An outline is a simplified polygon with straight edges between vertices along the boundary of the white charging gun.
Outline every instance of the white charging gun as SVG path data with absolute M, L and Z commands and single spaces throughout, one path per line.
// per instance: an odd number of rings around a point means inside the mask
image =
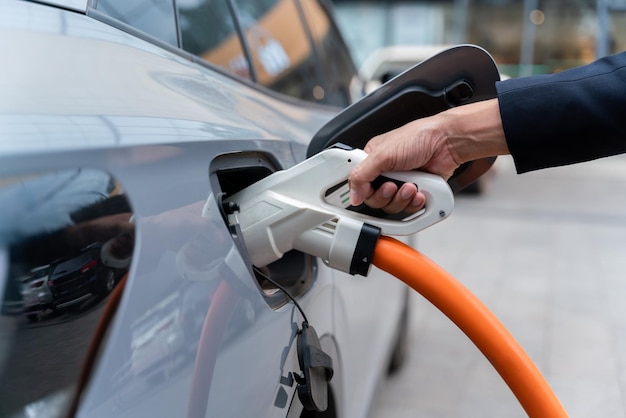
M 373 252 L 379 235 L 404 236 L 414 234 L 446 218 L 453 211 L 454 197 L 446 181 L 437 175 L 416 171 L 384 173 L 377 181 L 412 182 L 426 197 L 425 207 L 419 212 L 402 217 L 386 215 L 350 205 L 349 198 L 348 174 L 368 156 L 363 150 L 335 147 L 327 149 L 288 169 L 277 172 L 224 199 L 237 209 L 228 215 L 230 225 L 238 224 L 253 264 L 262 267 L 281 258 L 285 252 L 294 249 L 319 257 L 330 267 L 352 274 L 367 275 L 372 259 Z

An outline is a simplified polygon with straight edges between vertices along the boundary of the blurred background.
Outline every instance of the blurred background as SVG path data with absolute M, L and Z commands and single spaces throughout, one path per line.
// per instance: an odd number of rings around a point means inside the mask
M 377 1 L 333 0 L 336 16 L 357 65 L 362 65 L 369 54 L 378 48 L 395 45 L 445 45 L 467 43 L 479 45 L 492 54 L 502 73 L 513 76 L 553 72 L 590 62 L 597 56 L 602 56 L 626 49 L 626 0 L 460 0 L 408 1 L 381 0 Z

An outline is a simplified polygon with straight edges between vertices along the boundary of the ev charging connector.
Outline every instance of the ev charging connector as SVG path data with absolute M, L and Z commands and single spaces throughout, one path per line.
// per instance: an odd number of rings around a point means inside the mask
M 445 180 L 433 174 L 416 171 L 384 173 L 380 181 L 413 182 L 426 197 L 425 208 L 418 212 L 404 217 L 385 217 L 363 212 L 361 207 L 350 206 L 349 198 L 348 174 L 368 156 L 363 150 L 335 147 L 327 149 L 288 169 L 277 172 L 226 198 L 224 202 L 238 209 L 228 215 L 229 225 L 238 225 L 253 265 L 262 267 L 279 259 L 288 251 L 295 249 L 320 258 L 330 267 L 347 273 L 367 276 L 379 235 L 405 236 L 416 233 L 444 219 L 451 213 L 454 203 L 452 191 Z

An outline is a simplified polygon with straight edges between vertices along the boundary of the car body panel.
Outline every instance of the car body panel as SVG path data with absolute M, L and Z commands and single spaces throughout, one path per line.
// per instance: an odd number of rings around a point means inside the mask
M 42 0 L 39 2 L 54 6 L 58 6 L 70 10 L 85 12 L 87 9 L 90 0 Z
M 221 138 L 288 139 L 306 146 L 310 138 L 303 136 L 302 125 L 315 129 L 335 113 L 331 110 L 307 111 L 306 107 L 279 100 L 268 100 L 267 95 L 244 86 L 239 82 L 191 63 L 186 59 L 83 15 L 29 3 L 15 10 L 10 3 L 3 3 L 0 20 L 3 24 L 0 45 L 8 53 L 6 60 L 22 64 L 8 67 L 5 76 L 0 81 L 0 87 L 4 93 L 0 106 L 2 117 L 0 152 L 7 153 L 32 149 L 61 150 L 71 148 L 121 146 L 147 143 L 154 144 L 181 141 L 185 142 Z M 28 16 L 36 12 L 40 19 L 58 24 L 41 25 Z M 13 48 L 11 39 L 20 38 L 21 48 Z M 289 114 L 294 116 L 276 123 L 280 114 Z M 45 72 L 23 71 L 28 69 L 47 68 Z M 8 140 L 17 136 L 25 142 Z M 84 130 L 89 130 L 91 134 L 87 139 Z M 71 33 L 63 32 L 72 27 Z M 76 85 L 86 86 L 77 90 Z
M 189 387 L 193 378 L 193 358 L 161 382 L 147 381 L 139 377 L 119 383 L 119 372 L 132 363 L 130 326 L 173 289 L 187 286 L 178 273 L 176 251 L 160 248 L 152 233 L 158 234 L 159 227 L 143 225 L 141 218 L 154 218 L 183 208 L 203 206 L 207 201 L 213 215 L 205 220 L 213 241 L 226 243 L 204 249 L 216 259 L 226 260 L 206 280 L 225 280 L 238 289 L 244 282 L 245 296 L 234 314 L 238 319 L 224 333 L 239 335 L 242 320 L 247 331 L 219 354 L 211 391 L 207 409 L 225 412 L 219 416 L 249 416 L 249 411 L 263 411 L 262 416 L 285 416 L 294 396 L 296 384 L 281 385 L 281 374 L 287 375 L 299 369 L 293 353 L 284 358 L 283 349 L 292 352 L 296 324 L 302 321 L 289 304 L 274 312 L 257 292 L 249 292 L 253 281 L 243 259 L 233 249 L 232 239 L 211 196 L 207 172 L 213 158 L 228 153 L 259 149 L 271 155 L 279 167 L 288 167 L 303 157 L 311 135 L 335 113 L 317 106 L 295 106 L 288 100 L 278 100 L 220 74 L 210 74 L 205 68 L 84 16 L 29 3 L 3 4 L 1 16 L 16 15 L 10 29 L 2 29 L 4 39 L 20 37 L 25 48 L 11 49 L 11 61 L 24 63 L 24 71 L 7 70 L 10 77 L 3 79 L 0 123 L 0 173 L 7 176 L 36 172 L 45 173 L 76 166 L 102 169 L 114 175 L 131 200 L 139 234 L 137 242 L 138 259 L 133 263 L 120 305 L 89 386 L 85 391 L 77 416 L 176 416 L 187 409 Z M 339 353 L 332 337 L 336 329 L 329 311 L 335 293 L 331 273 L 321 266 L 316 285 L 299 300 L 329 352 Z M 181 229 L 168 242 L 186 243 L 194 241 L 197 230 Z M 35 13 L 64 25 L 40 26 L 27 17 Z M 261 385 L 245 376 L 273 376 L 273 384 Z M 282 387 L 290 401 L 280 408 L 273 406 Z M 199 330 L 186 341 L 185 351 L 200 340 Z M 64 51 L 68 59 L 62 61 L 46 51 Z M 341 382 L 342 372 L 339 365 L 333 383 Z M 212 291 L 204 290 L 208 302 Z M 68 58 L 81 56 L 79 63 Z M 52 101 L 41 100 L 42 96 L 56 99 Z
M 221 212 L 221 193 L 231 191 L 220 176 L 217 162 L 232 155 L 235 168 L 240 155 L 251 155 L 265 174 L 302 162 L 314 134 L 336 115 L 339 109 L 287 98 L 181 54 L 79 13 L 30 2 L 13 0 L 0 3 L 0 42 L 6 60 L 0 72 L 0 201 L 6 209 L 0 216 L 0 271 L 0 294 L 11 282 L 14 271 L 32 266 L 16 265 L 13 243 L 5 238 L 26 223 L 20 211 L 41 226 L 54 208 L 69 218 L 82 203 L 63 199 L 64 184 L 38 194 L 51 210 L 36 211 L 37 204 L 11 196 L 9 190 L 34 191 L 36 182 L 90 169 L 103 175 L 114 187 L 99 196 L 98 204 L 123 195 L 127 205 L 95 218 L 96 222 L 123 215 L 122 230 L 131 230 L 134 238 L 130 268 L 113 293 L 88 307 L 26 327 L 18 316 L 2 315 L 0 323 L 0 355 L 0 415 L 11 415 L 21 408 L 39 416 L 115 417 L 156 416 L 283 417 L 301 415 L 295 376 L 301 372 L 295 343 L 304 318 L 290 301 L 273 306 L 234 227 L 227 227 Z M 366 279 L 336 272 L 312 259 L 309 268 L 310 284 L 294 297 L 318 334 L 322 349 L 333 359 L 334 375 L 330 383 L 338 418 L 363 418 L 387 364 L 407 288 L 402 283 L 374 269 Z M 105 247 L 125 234 L 117 234 L 100 243 Z M 244 169 L 242 183 L 254 181 Z M 36 364 L 24 364 L 26 358 L 38 357 Z M 45 351 L 30 341 L 44 341 Z M 42 369 L 50 374 L 38 381 Z M 27 236 L 50 231 L 43 228 Z

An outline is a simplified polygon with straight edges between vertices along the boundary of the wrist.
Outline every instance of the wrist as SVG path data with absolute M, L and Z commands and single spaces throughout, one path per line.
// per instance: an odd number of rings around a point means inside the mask
M 509 152 L 504 133 L 497 99 L 492 99 L 462 106 L 440 113 L 442 126 L 444 127 L 447 146 L 452 157 L 459 164 L 485 157 L 508 154 Z

